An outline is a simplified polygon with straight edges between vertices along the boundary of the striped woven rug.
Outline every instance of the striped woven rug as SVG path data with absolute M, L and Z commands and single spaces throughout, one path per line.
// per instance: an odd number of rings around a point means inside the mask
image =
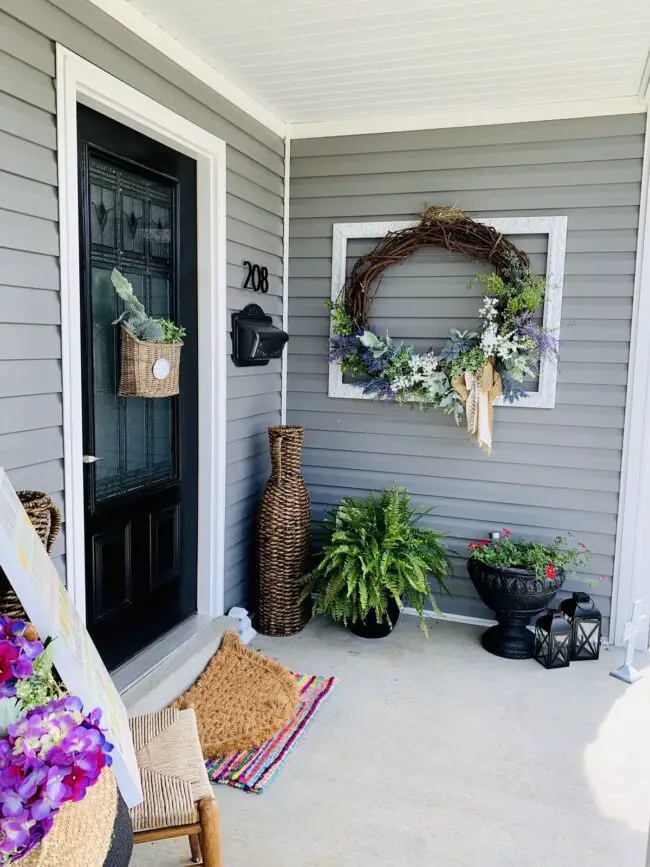
M 300 703 L 293 719 L 260 747 L 253 749 L 209 760 L 205 762 L 211 782 L 223 784 L 242 789 L 248 792 L 262 794 L 281 768 L 289 754 L 298 743 L 323 703 L 328 697 L 338 682 L 337 677 L 322 677 L 294 673 L 300 692 Z

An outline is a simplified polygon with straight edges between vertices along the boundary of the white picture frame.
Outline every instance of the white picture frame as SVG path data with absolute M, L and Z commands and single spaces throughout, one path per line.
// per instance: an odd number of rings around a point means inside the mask
M 560 332 L 568 218 L 564 216 L 542 216 L 534 217 L 492 218 L 476 219 L 480 223 L 490 226 L 503 235 L 548 235 L 548 240 L 545 295 L 543 317 L 543 327 L 554 332 L 559 338 Z M 394 232 L 417 226 L 419 221 L 338 223 L 333 225 L 331 301 L 336 302 L 345 284 L 347 259 L 347 242 L 352 239 L 382 238 L 389 232 Z M 534 408 L 553 408 L 555 404 L 558 364 L 557 357 L 545 355 L 541 361 L 538 387 L 537 391 L 529 391 L 514 403 L 506 403 L 502 397 L 495 400 L 495 405 Z M 373 400 L 373 396 L 364 394 L 362 384 L 344 383 L 340 362 L 330 362 L 328 396 L 334 398 L 361 399 Z M 334 333 L 330 317 L 330 334 Z

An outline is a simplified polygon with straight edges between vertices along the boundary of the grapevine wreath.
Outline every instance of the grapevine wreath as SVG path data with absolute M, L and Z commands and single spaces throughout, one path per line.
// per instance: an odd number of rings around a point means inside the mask
M 495 229 L 476 221 L 454 207 L 428 207 L 418 225 L 387 234 L 372 251 L 357 260 L 338 300 L 330 303 L 332 318 L 332 335 L 330 341 L 330 362 L 339 362 L 343 373 L 355 376 L 366 395 L 398 403 L 413 402 L 423 408 L 436 407 L 453 416 L 458 424 L 465 412 L 471 439 L 487 452 L 491 452 L 492 404 L 497 395 L 512 403 L 524 395 L 523 381 L 536 375 L 543 355 L 559 353 L 557 337 L 537 325 L 535 317 L 543 302 L 546 282 L 532 272 L 529 257 Z M 387 332 L 382 338 L 368 320 L 371 304 L 386 269 L 407 259 L 415 250 L 431 246 L 444 247 L 476 261 L 486 261 L 495 267 L 495 273 L 477 275 L 472 281 L 484 284 L 479 332 L 453 330 L 445 346 L 437 354 L 432 348 L 420 354 L 412 347 L 394 343 Z

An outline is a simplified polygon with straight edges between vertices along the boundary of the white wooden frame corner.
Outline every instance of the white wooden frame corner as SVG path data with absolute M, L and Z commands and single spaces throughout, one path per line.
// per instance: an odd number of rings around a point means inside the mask
M 502 234 L 548 234 L 546 285 L 543 320 L 543 326 L 547 329 L 560 334 L 568 220 L 567 216 L 544 216 L 540 217 L 488 218 L 476 221 L 492 227 Z M 331 300 L 337 302 L 345 283 L 347 260 L 347 242 L 351 239 L 382 238 L 389 232 L 399 231 L 417 226 L 417 221 L 393 222 L 339 223 L 333 225 Z M 529 391 L 516 402 L 506 403 L 501 397 L 495 401 L 496 405 L 536 408 L 554 408 L 555 402 L 558 367 L 558 358 L 545 354 L 540 366 L 539 386 L 537 391 Z M 344 382 L 340 363 L 335 361 L 329 365 L 329 396 L 334 398 L 363 399 L 373 400 L 373 396 L 364 394 L 362 385 Z M 334 333 L 330 317 L 330 334 Z
M 198 613 L 213 617 L 224 614 L 224 592 L 226 434 L 226 150 L 225 142 L 58 44 L 56 48 L 57 117 L 61 283 L 61 307 L 66 537 L 66 570 L 68 590 L 83 621 L 86 616 L 82 397 L 81 360 L 77 131 L 77 102 L 84 104 L 194 159 L 197 165 L 197 235 L 199 380 L 198 427 L 199 486 L 198 490 L 197 577 Z

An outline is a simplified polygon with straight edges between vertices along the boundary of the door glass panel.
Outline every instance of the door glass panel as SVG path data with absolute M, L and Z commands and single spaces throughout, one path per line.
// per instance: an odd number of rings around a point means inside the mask
M 174 187 L 124 169 L 118 164 L 93 154 L 89 162 L 91 186 L 90 231 L 90 269 L 92 336 L 92 372 L 95 454 L 100 460 L 95 463 L 95 499 L 97 503 L 133 492 L 141 493 L 146 487 L 177 480 L 175 429 L 176 398 L 145 399 L 119 396 L 119 329 L 113 323 L 124 309 L 123 302 L 116 295 L 109 276 L 116 266 L 131 282 L 136 293 L 151 316 L 174 318 L 174 258 L 171 240 L 174 205 Z
M 92 244 L 113 247 L 115 242 L 115 198 L 114 189 L 100 183 L 93 183 L 91 187 L 91 202 L 90 215 Z

